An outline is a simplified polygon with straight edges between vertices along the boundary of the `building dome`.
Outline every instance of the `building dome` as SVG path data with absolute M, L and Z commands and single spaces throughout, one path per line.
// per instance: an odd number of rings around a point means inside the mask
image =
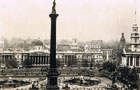
M 43 46 L 43 42 L 39 40 L 34 40 L 32 43 L 32 45 L 37 46 Z

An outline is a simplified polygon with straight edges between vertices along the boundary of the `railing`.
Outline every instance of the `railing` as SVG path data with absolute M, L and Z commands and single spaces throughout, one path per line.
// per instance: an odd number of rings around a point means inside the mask
M 76 87 L 68 89 L 69 90 L 108 90 L 106 88 L 102 87 Z M 62 90 L 68 90 L 66 89 L 59 89 Z

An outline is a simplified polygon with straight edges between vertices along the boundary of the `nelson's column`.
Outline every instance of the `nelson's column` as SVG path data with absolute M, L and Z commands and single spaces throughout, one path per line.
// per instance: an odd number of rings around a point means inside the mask
M 57 79 L 59 75 L 59 74 L 56 67 L 56 21 L 58 14 L 56 14 L 56 12 L 55 8 L 56 4 L 55 0 L 54 0 L 51 14 L 49 15 L 51 19 L 51 38 L 50 53 L 50 67 L 48 73 L 48 82 L 46 88 L 48 90 L 59 90 L 59 88 L 57 84 Z

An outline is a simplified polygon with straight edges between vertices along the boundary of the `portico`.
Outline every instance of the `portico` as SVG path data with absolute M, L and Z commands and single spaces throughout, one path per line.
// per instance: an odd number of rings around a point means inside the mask
M 31 62 L 32 66 L 49 66 L 49 62 L 50 62 L 49 58 L 49 54 L 47 53 L 45 53 L 41 52 L 43 53 L 39 53 L 35 52 L 37 53 L 30 53 L 29 55 L 29 59 Z
M 140 58 L 139 54 L 125 54 L 125 56 L 122 56 L 122 64 L 129 67 L 140 67 Z

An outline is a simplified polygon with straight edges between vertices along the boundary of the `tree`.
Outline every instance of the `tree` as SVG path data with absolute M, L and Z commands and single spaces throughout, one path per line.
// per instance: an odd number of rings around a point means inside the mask
M 137 71 L 134 67 L 133 69 L 126 67 L 122 67 L 118 68 L 116 67 L 116 63 L 110 62 L 106 62 L 102 64 L 102 70 L 107 70 L 105 71 L 109 72 L 113 74 L 111 77 L 113 82 L 115 82 L 115 79 L 117 79 L 123 83 L 127 85 L 131 85 L 131 88 L 138 88 L 138 84 L 139 76 Z
M 117 71 L 120 73 L 119 80 L 123 83 L 128 84 L 126 85 L 130 84 L 132 86 L 130 87 L 137 88 L 138 88 L 138 83 L 137 85 L 139 77 L 139 76 L 135 68 L 131 69 L 127 67 L 122 67 Z
M 27 60 L 26 58 L 23 62 L 23 67 L 29 68 L 33 67 L 32 66 L 31 60 L 27 58 Z
M 59 59 L 57 59 L 56 62 L 56 66 L 57 68 L 61 66 L 61 63 Z
M 94 65 L 93 62 L 94 64 L 94 59 L 92 58 L 90 63 L 90 67 L 91 69 Z
M 88 67 L 89 65 L 88 64 L 88 60 L 87 59 L 83 59 L 82 62 L 82 66 L 84 67 Z
M 17 68 L 18 66 L 18 64 L 16 58 L 12 58 L 12 59 L 9 60 L 9 59 L 6 60 L 5 65 L 6 67 L 11 68 Z
M 102 65 L 102 69 L 107 71 L 110 72 L 115 72 L 115 71 L 117 68 L 115 63 L 111 62 L 108 61 L 108 62 L 103 63 Z

